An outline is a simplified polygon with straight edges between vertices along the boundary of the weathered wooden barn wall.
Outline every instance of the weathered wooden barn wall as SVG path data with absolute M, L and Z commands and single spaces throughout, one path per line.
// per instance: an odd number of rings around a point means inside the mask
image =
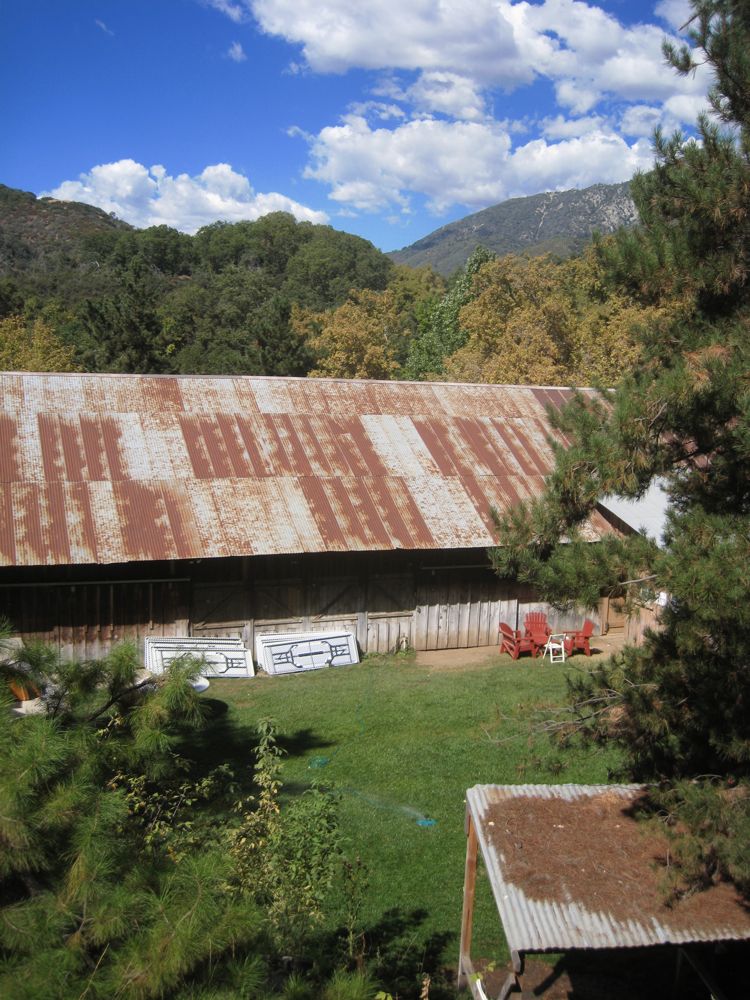
M 495 643 L 500 620 L 518 628 L 528 610 L 545 608 L 554 629 L 581 626 L 581 613 L 558 614 L 537 601 L 533 593 L 516 583 L 499 580 L 489 567 L 484 548 L 436 551 L 402 551 L 247 557 L 117 565 L 5 569 L 0 571 L 0 612 L 9 618 L 20 636 L 52 642 L 67 656 L 94 657 L 103 655 L 112 645 L 127 638 L 141 643 L 145 636 L 216 635 L 241 636 L 250 649 L 256 633 L 346 628 L 354 632 L 363 652 L 394 651 L 402 641 L 417 649 L 467 648 Z
M 661 609 L 657 604 L 640 607 L 635 609 L 626 620 L 624 627 L 625 640 L 628 644 L 640 645 L 644 640 L 646 630 L 658 631 L 661 629 L 660 615 Z

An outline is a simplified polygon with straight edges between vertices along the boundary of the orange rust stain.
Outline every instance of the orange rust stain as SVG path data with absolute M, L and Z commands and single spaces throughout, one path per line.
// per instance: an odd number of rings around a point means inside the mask
M 279 434 L 279 439 L 284 442 L 286 455 L 291 466 L 292 472 L 296 475 L 304 477 L 314 475 L 313 470 L 305 447 L 301 440 L 292 417 L 287 414 L 276 415 L 274 425 Z
M 203 438 L 202 429 L 198 418 L 185 416 L 180 416 L 180 422 L 181 430 L 191 463 L 194 475 L 199 479 L 208 479 L 213 478 L 214 472 Z
M 459 474 L 459 470 L 456 466 L 449 441 L 443 425 L 437 421 L 429 421 L 422 418 L 415 418 L 414 424 L 420 436 L 437 465 L 439 470 L 443 475 L 452 476 Z
M 465 476 L 462 482 L 475 508 L 490 532 L 495 535 L 497 530 L 491 514 L 491 508 L 495 508 L 501 514 L 507 507 L 518 503 L 520 498 L 516 492 L 510 479 L 507 475 L 493 477 L 483 477 Z
M 86 463 L 88 481 L 103 481 L 109 478 L 100 419 L 96 417 L 82 417 L 80 419 L 81 435 Z
M 231 478 L 233 471 L 232 465 L 227 451 L 226 444 L 217 420 L 211 417 L 201 417 L 198 424 L 200 433 L 205 450 L 208 455 L 213 478 Z
M 111 417 L 101 417 L 101 424 L 102 436 L 110 472 L 110 477 L 113 481 L 124 480 L 128 478 L 121 450 L 121 443 L 122 433 L 121 428 L 117 420 Z
M 223 443 L 230 470 L 230 476 L 237 478 L 245 478 L 251 475 L 251 468 L 241 438 L 236 418 L 232 415 L 224 414 L 217 414 L 216 421 Z
M 175 553 L 164 502 L 159 489 L 136 481 L 120 481 L 113 484 L 113 490 L 118 511 L 125 549 L 131 559 L 141 559 L 154 560 L 173 558 Z
M 58 481 L 65 478 L 65 463 L 59 431 L 59 424 L 58 419 L 55 415 L 39 414 L 38 419 L 39 437 L 40 441 L 45 479 L 49 482 Z
M 60 482 L 53 482 L 48 484 L 45 491 L 48 520 L 50 526 L 47 548 L 52 563 L 69 563 L 71 559 L 71 554 L 66 513 L 66 501 L 64 484 Z
M 364 481 L 392 537 L 400 548 L 429 548 L 434 544 L 434 540 L 422 515 L 406 485 L 402 479 L 394 478 L 368 477 Z
M 84 473 L 86 462 L 82 439 L 79 433 L 79 425 L 63 418 L 59 423 L 60 439 L 65 465 L 65 480 L 73 482 L 82 481 L 85 477 Z
M 326 481 L 328 492 L 333 497 L 336 507 L 339 512 L 352 548 L 388 547 L 390 543 L 389 533 L 367 491 L 360 482 L 351 479 L 343 480 L 334 478 Z
M 250 462 L 250 476 L 267 477 L 273 473 L 265 461 L 262 445 L 259 447 L 259 441 L 265 436 L 265 426 L 262 422 L 261 415 L 254 419 L 246 417 L 237 417 L 236 421 L 239 432 Z
M 326 546 L 334 550 L 344 551 L 355 547 L 350 544 L 340 525 L 339 520 L 333 509 L 324 487 L 324 481 L 314 478 L 300 477 L 298 481 L 304 496 L 312 513 L 322 540 Z
M 23 553 L 23 563 L 30 565 L 44 565 L 50 560 L 42 525 L 42 515 L 40 501 L 40 497 L 45 488 L 35 485 L 24 488 L 17 497 L 20 509 L 16 509 L 16 519 L 19 526 L 19 540 Z
M 504 442 L 511 455 L 515 458 L 523 472 L 529 475 L 534 475 L 537 471 L 534 464 L 525 453 L 523 446 L 518 440 L 517 435 L 511 432 L 510 425 L 496 419 L 492 419 L 492 425 L 496 432 Z
M 277 414 L 263 414 L 263 421 L 266 431 L 266 441 L 269 449 L 268 460 L 270 466 L 273 470 L 274 475 L 295 475 L 295 467 L 292 457 L 285 446 L 284 425 Z
M 365 429 L 360 418 L 355 416 L 348 419 L 343 419 L 334 423 L 334 431 L 341 429 L 343 433 L 341 439 L 342 447 L 346 442 L 347 450 L 347 456 L 357 474 L 368 474 L 374 476 L 385 476 L 389 473 L 375 449 L 370 438 Z
M 480 465 L 490 473 L 498 477 L 505 476 L 507 472 L 507 466 L 486 434 L 484 423 L 478 419 L 462 417 L 457 419 L 456 425 L 461 437 L 467 441 L 476 461 L 472 461 L 467 471 L 470 475 Z
M 310 474 L 329 476 L 333 475 L 346 476 L 350 470 L 345 451 L 340 446 L 337 433 L 330 418 L 304 416 L 292 418 L 295 430 L 310 466 Z
M 163 491 L 163 499 L 177 558 L 191 558 L 202 554 L 200 540 L 193 515 L 193 511 L 186 496 L 185 492 L 175 488 L 165 487 Z
M 68 484 L 67 488 L 69 499 L 67 506 L 67 522 L 79 521 L 80 525 L 80 533 L 82 537 L 82 543 L 87 551 L 86 561 L 93 563 L 98 561 L 98 551 L 96 529 L 89 491 L 87 483 L 80 483 Z
M 141 383 L 144 399 L 147 404 L 147 409 L 152 412 L 161 413 L 167 411 L 179 411 L 184 409 L 184 404 L 178 378 L 157 377 L 141 377 Z
M 17 560 L 14 527 L 14 516 L 12 490 L 10 484 L 0 483 L 0 561 L 5 565 L 15 565 Z
M 535 467 L 534 471 L 544 476 L 549 472 L 550 467 L 550 463 L 546 455 L 544 457 L 540 455 L 536 444 L 527 434 L 525 428 L 520 428 L 516 426 L 507 429 L 509 435 L 514 435 L 520 444 L 520 450 Z
M 11 416 L 6 414 L 0 414 L 0 482 L 14 482 L 22 480 L 22 473 L 19 460 L 18 442 L 18 431 L 15 419 Z

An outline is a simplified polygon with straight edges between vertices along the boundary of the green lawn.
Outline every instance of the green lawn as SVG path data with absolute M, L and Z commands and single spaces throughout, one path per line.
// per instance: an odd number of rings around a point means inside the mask
M 364 922 L 373 927 L 389 912 L 404 947 L 442 954 L 443 959 L 455 965 L 460 928 L 465 844 L 464 827 L 464 790 L 477 783 L 605 782 L 617 759 L 613 751 L 600 748 L 559 752 L 543 737 L 530 740 L 530 725 L 544 707 L 562 703 L 566 667 L 496 656 L 475 667 L 434 668 L 417 665 L 412 657 L 369 657 L 360 665 L 291 676 L 212 681 L 207 696 L 229 706 L 209 752 L 216 759 L 244 759 L 252 727 L 259 718 L 274 718 L 287 755 L 283 773 L 287 789 L 292 795 L 318 778 L 341 794 L 340 814 L 350 856 L 360 855 L 369 868 L 369 885 Z M 483 874 L 478 885 L 473 953 L 504 961 L 508 955 Z M 434 825 L 420 825 L 420 820 L 435 820 Z

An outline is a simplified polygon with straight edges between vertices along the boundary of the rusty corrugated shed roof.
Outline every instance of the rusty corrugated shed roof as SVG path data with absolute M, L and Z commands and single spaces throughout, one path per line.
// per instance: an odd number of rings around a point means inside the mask
M 553 462 L 544 407 L 564 401 L 569 391 L 553 388 L 254 377 L 181 377 L 128 375 L 0 373 L 0 565 L 98 563 L 329 551 L 482 547 L 495 543 L 489 507 L 502 509 L 538 491 Z M 592 522 L 593 535 L 610 527 L 598 513 Z
M 729 884 L 717 885 L 689 901 L 687 914 L 680 903 L 670 909 L 663 901 L 655 862 L 648 864 L 637 881 L 625 869 L 630 848 L 643 832 L 628 811 L 645 788 L 635 785 L 477 785 L 467 791 L 467 810 L 473 822 L 496 903 L 512 953 L 598 948 L 646 947 L 654 945 L 750 939 L 750 913 Z M 601 886 L 602 903 L 594 907 L 579 891 L 578 858 L 555 841 L 571 837 L 562 828 L 578 824 L 578 842 L 586 847 L 588 876 Z M 604 831 L 590 825 L 591 816 L 584 814 L 583 804 L 614 799 L 621 801 L 622 821 Z M 535 844 L 527 842 L 515 822 L 503 823 L 503 807 L 520 804 L 527 815 L 527 828 L 534 831 Z M 565 855 L 562 865 L 553 860 L 563 849 Z M 552 811 L 543 807 L 551 800 L 559 806 Z

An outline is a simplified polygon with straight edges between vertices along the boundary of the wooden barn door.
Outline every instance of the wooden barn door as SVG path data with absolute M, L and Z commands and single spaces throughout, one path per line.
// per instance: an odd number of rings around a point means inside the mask
M 457 572 L 438 571 L 433 577 L 426 577 L 417 585 L 417 603 L 414 628 L 414 647 L 419 650 L 455 648 L 468 648 L 495 644 L 497 640 L 498 627 L 501 620 L 515 624 L 517 612 L 517 599 L 512 585 L 492 577 L 473 578 L 463 577 Z
M 226 583 L 208 582 L 194 582 L 193 589 L 192 614 L 192 634 L 196 636 L 215 636 L 240 637 L 249 615 L 249 594 L 247 588 L 236 581 Z
M 412 574 L 379 575 L 370 579 L 367 586 L 367 612 L 366 645 L 359 641 L 367 651 L 385 653 L 398 651 L 402 642 L 414 648 L 415 596 L 415 586 Z

